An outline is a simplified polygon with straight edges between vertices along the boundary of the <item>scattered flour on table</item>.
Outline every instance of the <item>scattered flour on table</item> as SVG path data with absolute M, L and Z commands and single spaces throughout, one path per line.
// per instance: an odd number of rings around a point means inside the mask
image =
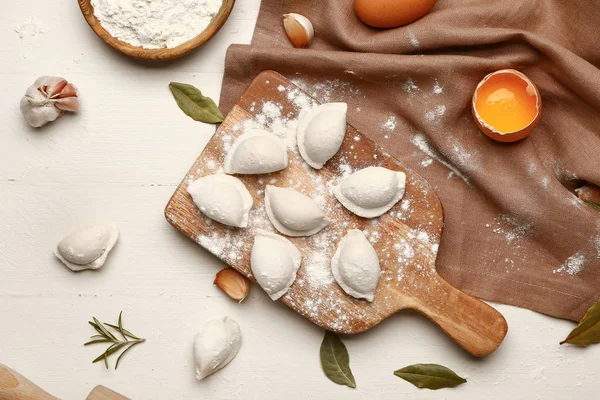
M 444 90 L 444 86 L 440 85 L 439 81 L 436 79 L 434 82 L 434 87 L 433 85 L 432 93 L 437 95 L 438 94 L 442 94 Z
M 561 267 L 553 271 L 556 274 L 567 274 L 572 276 L 580 273 L 584 269 L 585 263 L 585 258 L 583 253 L 579 252 L 569 257 L 561 266 Z
M 409 35 L 409 39 L 410 43 L 414 50 L 415 49 L 419 49 L 421 46 L 419 41 L 413 31 L 409 29 L 408 31 Z
M 403 85 L 403 89 L 406 93 L 411 94 L 415 93 L 419 91 L 419 88 L 414 80 L 410 77 L 409 77 Z
M 221 7 L 222 0 L 114 0 L 90 0 L 94 10 L 94 14 L 104 28 L 114 37 L 135 46 L 149 49 L 172 48 L 184 43 L 196 37 L 206 29 Z
M 41 21 L 38 17 L 28 17 L 23 20 L 14 24 L 14 32 L 18 35 L 20 39 L 26 39 L 24 38 L 34 37 L 40 34 L 45 34 L 44 28 Z
M 534 230 L 532 224 L 515 215 L 503 213 L 498 216 L 497 225 L 492 231 L 495 233 L 504 235 L 507 243 L 512 245 L 520 239 L 533 235 Z
M 472 186 L 471 179 L 449 161 L 430 144 L 425 135 L 421 133 L 416 133 L 418 134 L 413 135 L 410 142 L 420 150 L 431 158 L 439 162 L 446 167 L 451 170 L 451 172 L 461 178 L 468 186 Z
M 420 164 L 421 166 L 425 168 L 433 164 L 434 160 L 433 158 L 425 158 Z
M 429 122 L 440 122 L 446 112 L 446 106 L 444 105 L 437 105 L 434 109 L 430 110 L 425 113 L 425 120 Z
M 595 249 L 597 253 L 597 257 L 600 258 L 600 234 L 593 239 L 593 244 Z
M 393 132 L 396 128 L 397 122 L 397 120 L 395 116 L 391 116 L 386 119 L 386 120 L 381 126 L 383 129 L 389 132 Z

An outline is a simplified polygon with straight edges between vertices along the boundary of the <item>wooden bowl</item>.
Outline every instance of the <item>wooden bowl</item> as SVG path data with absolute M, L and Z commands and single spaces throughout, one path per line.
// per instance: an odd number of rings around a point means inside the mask
M 165 60 L 172 59 L 183 56 L 204 44 L 218 32 L 228 18 L 236 1 L 234 0 L 224 0 L 219 11 L 207 28 L 199 35 L 193 39 L 173 48 L 147 49 L 141 47 L 137 47 L 117 39 L 110 35 L 101 25 L 96 17 L 90 0 L 78 0 L 80 8 L 86 20 L 92 29 L 99 37 L 116 50 L 133 57 L 144 59 L 157 60 Z

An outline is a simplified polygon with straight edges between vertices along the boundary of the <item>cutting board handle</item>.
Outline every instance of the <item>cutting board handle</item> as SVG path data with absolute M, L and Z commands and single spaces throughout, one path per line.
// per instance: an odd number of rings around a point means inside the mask
M 480 358 L 492 353 L 502 342 L 508 330 L 508 325 L 502 314 L 487 304 L 455 288 L 435 273 L 435 278 L 439 291 L 435 291 L 435 297 L 418 299 L 413 308 L 426 316 L 442 329 L 445 333 L 470 354 Z M 440 293 L 445 294 L 440 297 Z
M 51 395 L 15 371 L 4 365 L 0 364 L 0 400 L 57 400 L 59 399 Z

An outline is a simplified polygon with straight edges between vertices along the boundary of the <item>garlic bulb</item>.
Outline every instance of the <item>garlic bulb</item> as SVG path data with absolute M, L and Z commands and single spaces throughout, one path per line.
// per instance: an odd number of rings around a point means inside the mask
M 74 112 L 78 112 L 79 107 L 78 92 L 75 86 L 69 83 L 64 79 L 59 77 L 43 76 L 35 81 L 33 85 L 28 88 L 20 103 L 20 109 L 27 122 L 33 127 L 40 127 L 49 122 L 53 121 L 63 114 L 64 111 Z
M 109 253 L 117 242 L 119 235 L 118 229 L 113 225 L 96 225 L 77 230 L 60 241 L 54 252 L 56 256 L 72 271 L 79 271 L 89 269 L 95 270 L 103 266 L 107 258 Z
M 312 23 L 305 17 L 299 14 L 293 13 L 283 15 L 283 22 L 285 30 L 294 47 L 299 48 L 303 48 L 307 46 L 314 37 L 314 29 Z
M 201 380 L 224 367 L 233 360 L 241 347 L 242 341 L 241 331 L 239 325 L 232 319 L 226 316 L 221 319 L 212 320 L 205 324 L 200 332 L 196 337 L 194 343 L 194 359 L 196 367 L 196 379 Z

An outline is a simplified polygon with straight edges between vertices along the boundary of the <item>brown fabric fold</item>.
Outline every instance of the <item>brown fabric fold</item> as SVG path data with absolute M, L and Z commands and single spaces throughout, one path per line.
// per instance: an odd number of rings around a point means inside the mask
M 578 320 L 600 296 L 600 213 L 577 198 L 573 191 L 587 182 L 600 183 L 600 0 L 586 0 L 440 0 L 430 14 L 408 26 L 386 30 L 373 29 L 361 23 L 353 13 L 352 0 L 311 0 L 299 1 L 263 0 L 251 46 L 234 45 L 228 50 L 220 107 L 227 113 L 253 78 L 263 70 L 272 69 L 284 75 L 322 102 L 341 101 L 349 103 L 348 122 L 430 182 L 442 200 L 445 211 L 445 224 L 437 264 L 440 274 L 452 284 L 483 299 L 524 307 L 556 317 Z M 475 86 L 487 73 L 504 68 L 519 69 L 537 84 L 543 97 L 543 115 L 540 125 L 529 138 L 513 144 L 496 143 L 479 132 L 471 115 L 470 102 Z M 303 14 L 314 23 L 316 35 L 309 49 L 293 49 L 284 33 L 280 15 L 291 12 Z

